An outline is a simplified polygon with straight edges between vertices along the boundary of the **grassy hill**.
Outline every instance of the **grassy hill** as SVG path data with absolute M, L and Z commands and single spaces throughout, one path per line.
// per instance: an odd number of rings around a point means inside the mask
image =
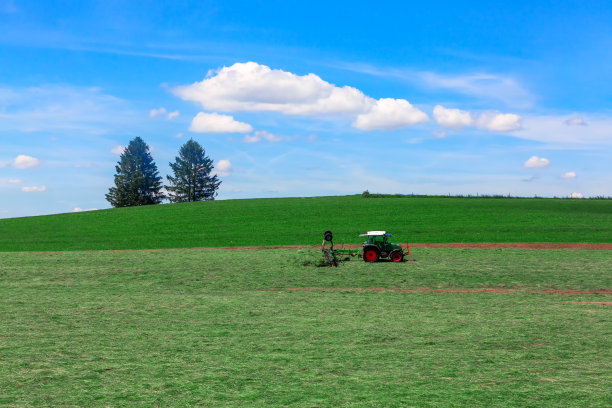
M 471 242 L 612 242 L 612 200 L 581 200 L 538 198 L 429 197 L 415 196 L 364 198 L 359 196 L 232 200 L 151 206 L 0 220 L 0 251 L 37 251 L 163 248 L 266 245 L 319 244 L 324 230 L 332 229 L 336 242 L 360 243 L 359 233 L 374 229 L 383 229 L 392 232 L 396 242 L 424 243 Z

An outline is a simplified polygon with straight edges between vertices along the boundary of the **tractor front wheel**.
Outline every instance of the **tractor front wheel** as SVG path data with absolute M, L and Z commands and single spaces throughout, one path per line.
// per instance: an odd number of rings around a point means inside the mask
M 394 252 L 393 254 L 392 252 L 391 258 L 393 262 L 402 262 L 403 260 L 403 254 L 400 252 Z
M 363 257 L 364 261 L 369 262 L 374 262 L 378 260 L 379 256 L 377 251 L 373 249 L 366 249 L 363 254 Z

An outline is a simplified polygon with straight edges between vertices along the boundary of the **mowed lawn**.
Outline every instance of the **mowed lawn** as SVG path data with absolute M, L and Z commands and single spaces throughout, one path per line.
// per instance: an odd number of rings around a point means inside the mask
M 415 249 L 408 262 L 367 264 L 353 259 L 337 268 L 316 267 L 319 252 L 306 250 L 239 251 L 206 249 L 187 251 L 0 253 L 0 406 L 294 406 L 298 407 L 377 406 L 449 407 L 458 406 L 505 407 L 609 407 L 612 403 L 612 306 L 584 302 L 612 302 L 610 294 L 558 295 L 526 291 L 556 288 L 588 291 L 612 288 L 612 251 L 560 250 L 499 250 Z M 373 288 L 397 289 L 452 288 L 519 288 L 511 293 L 451 293 L 386 291 Z
M 364 240 L 358 236 L 368 230 L 386 230 L 393 233 L 395 242 L 423 243 L 474 242 L 565 242 L 610 243 L 612 238 L 612 199 L 588 199 L 440 197 L 364 198 L 359 196 L 285 198 L 233 200 L 157 205 L 54 215 L 0 220 L 0 251 L 40 251 L 216 247 L 264 245 L 311 245 L 320 243 L 325 230 L 333 230 L 335 242 L 359 243 Z

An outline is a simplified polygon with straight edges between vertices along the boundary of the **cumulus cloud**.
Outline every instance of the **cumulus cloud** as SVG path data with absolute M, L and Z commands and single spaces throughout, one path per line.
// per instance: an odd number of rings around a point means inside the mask
M 353 124 L 354 127 L 363 130 L 376 130 L 374 129 L 389 130 L 411 126 L 420 123 L 425 122 L 429 120 L 428 116 L 423 112 L 416 108 L 404 99 L 383 98 L 376 101 L 373 107 L 366 113 L 358 115 L 356 120 Z
M 45 192 L 46 190 L 46 186 L 25 186 L 20 189 L 24 192 Z
M 21 184 L 22 182 L 22 180 L 20 179 L 10 179 L 9 178 L 8 183 L 13 184 Z
M 165 115 L 167 112 L 165 108 L 163 107 L 159 108 L 150 110 L 149 115 L 150 118 L 154 118 L 161 115 Z
M 518 115 L 509 113 L 487 112 L 479 116 L 476 122 L 477 127 L 491 131 L 500 132 L 504 132 L 517 130 L 521 128 L 520 119 L 522 118 Z
M 126 147 L 121 145 L 118 145 L 116 146 L 109 151 L 114 154 L 119 155 L 123 154 L 123 151 L 124 153 Z
M 521 128 L 521 116 L 510 113 L 501 113 L 496 111 L 483 113 L 474 118 L 470 112 L 458 109 L 446 108 L 441 105 L 435 105 L 433 112 L 434 119 L 442 127 L 448 129 L 460 129 L 471 126 L 490 131 L 499 132 L 505 132 L 517 130 Z
M 203 81 L 184 86 L 173 88 L 174 94 L 183 99 L 199 103 L 205 109 L 213 111 L 231 112 L 238 111 L 271 111 L 291 115 L 324 116 L 354 116 L 365 115 L 355 122 L 354 126 L 365 129 L 394 129 L 398 127 L 408 126 L 427 120 L 427 115 L 411 105 L 405 100 L 385 99 L 377 100 L 367 96 L 357 89 L 349 86 L 339 87 L 325 81 L 315 74 L 299 75 L 281 70 L 274 70 L 266 66 L 253 62 L 235 64 L 209 73 Z
M 579 199 L 584 197 L 582 193 L 578 192 L 573 192 L 572 194 L 571 192 L 570 198 L 577 198 Z
M 524 167 L 529 168 L 545 168 L 549 166 L 550 165 L 550 161 L 549 160 L 545 158 L 541 158 L 537 156 L 533 156 L 527 160 L 524 164 Z
M 209 113 L 199 112 L 192 121 L 189 131 L 203 133 L 247 133 L 252 131 L 253 129 L 251 125 L 246 123 L 237 121 L 230 115 L 223 115 L 215 113 Z
M 177 111 L 170 112 L 167 116 L 168 120 L 172 120 L 180 116 L 180 112 L 177 110 Z
M 26 155 L 18 155 L 13 161 L 11 166 L 17 169 L 25 169 L 37 167 L 40 163 L 40 161 L 36 158 Z
M 434 118 L 439 125 L 445 128 L 452 129 L 460 129 L 469 126 L 473 125 L 474 121 L 470 113 L 470 112 L 458 109 L 454 109 L 446 108 L 440 105 L 436 105 L 434 108 L 433 113 Z
M 227 160 L 223 159 L 217 162 L 216 169 L 217 169 L 216 173 L 218 176 L 223 177 L 229 176 L 232 172 L 232 165 L 230 161 L 231 160 Z
M 576 173 L 572 171 L 564 173 L 561 176 L 561 178 L 566 179 L 571 179 L 576 178 Z

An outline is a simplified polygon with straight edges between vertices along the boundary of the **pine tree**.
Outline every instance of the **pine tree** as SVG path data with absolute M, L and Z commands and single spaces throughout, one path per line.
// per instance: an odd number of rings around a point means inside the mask
M 106 197 L 113 207 L 122 207 L 148 205 L 161 203 L 164 197 L 160 190 L 162 186 L 161 178 L 158 173 L 157 167 L 149 151 L 149 146 L 139 137 L 135 137 L 129 144 L 121 155 L 116 167 L 116 173 L 114 177 L 115 187 L 111 187 Z
M 185 202 L 211 200 L 217 195 L 217 189 L 221 183 L 216 175 L 211 176 L 210 174 L 214 167 L 211 159 L 205 155 L 205 151 L 201 145 L 192 139 L 190 139 L 181 148 L 175 162 L 169 164 L 174 173 L 174 177 L 167 175 L 170 185 L 165 187 L 169 193 L 169 198 L 171 202 Z

